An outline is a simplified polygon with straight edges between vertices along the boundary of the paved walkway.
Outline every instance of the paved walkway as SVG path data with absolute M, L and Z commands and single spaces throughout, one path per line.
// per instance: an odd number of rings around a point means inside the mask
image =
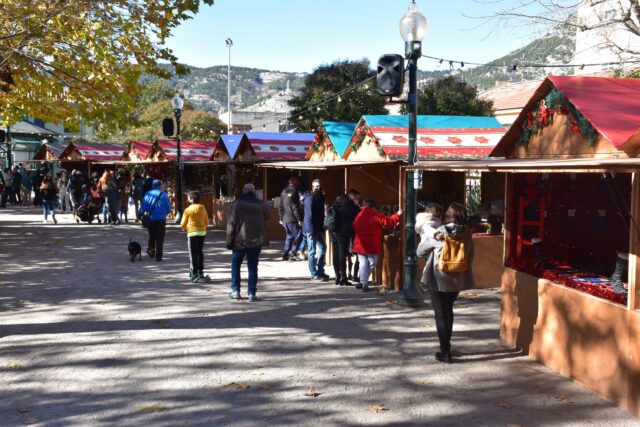
M 204 285 L 187 285 L 186 237 L 173 226 L 168 230 L 165 261 L 160 264 L 145 257 L 141 263 L 130 263 L 126 249 L 129 238 L 144 243 L 146 234 L 137 226 L 75 225 L 61 214 L 59 225 L 42 225 L 37 210 L 8 209 L 0 213 L 0 425 L 64 426 L 125 425 L 183 426 L 347 425 L 576 426 L 595 425 L 625 426 L 640 425 L 638 420 L 589 391 L 504 346 L 498 338 L 499 294 L 494 290 L 472 292 L 457 302 L 453 344 L 455 364 L 443 366 L 432 358 L 437 346 L 433 314 L 428 310 L 409 310 L 396 304 L 397 294 L 364 293 L 326 283 L 308 282 L 305 264 L 278 261 L 278 244 L 265 251 L 260 263 L 259 303 L 234 302 L 228 298 L 230 253 L 224 249 L 222 232 L 210 233 L 206 246 L 206 263 L 215 283 Z

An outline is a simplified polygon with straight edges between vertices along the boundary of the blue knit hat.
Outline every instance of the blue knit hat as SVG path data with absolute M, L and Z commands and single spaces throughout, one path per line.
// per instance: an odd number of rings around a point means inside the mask
M 162 186 L 162 184 L 161 180 L 157 179 L 155 179 L 154 181 L 153 179 L 152 186 L 154 188 L 158 188 Z

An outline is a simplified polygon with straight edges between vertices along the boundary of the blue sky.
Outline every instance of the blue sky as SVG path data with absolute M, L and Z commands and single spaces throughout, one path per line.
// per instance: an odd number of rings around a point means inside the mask
M 286 71 L 311 72 L 316 66 L 337 60 L 369 58 L 374 64 L 382 53 L 403 53 L 404 45 L 398 27 L 400 19 L 406 12 L 410 0 L 217 0 L 213 7 L 203 7 L 196 17 L 177 28 L 168 43 L 182 63 L 202 67 L 228 64 L 228 51 L 223 40 L 229 36 L 234 42 L 231 54 L 232 65 Z M 494 31 L 493 25 L 481 25 L 483 21 L 464 17 L 463 15 L 484 16 L 500 8 L 500 2 L 484 0 L 416 0 L 421 12 L 427 17 L 429 28 L 423 44 L 423 54 L 470 62 L 486 62 L 499 57 L 528 43 L 535 35 L 526 33 L 527 29 Z M 418 63 L 421 69 L 436 69 L 437 62 L 423 59 Z

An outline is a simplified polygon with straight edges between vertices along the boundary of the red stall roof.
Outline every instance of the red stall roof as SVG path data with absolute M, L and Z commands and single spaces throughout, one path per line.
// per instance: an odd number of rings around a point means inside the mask
M 181 141 L 181 154 L 185 161 L 201 160 L 207 161 L 211 158 L 217 141 Z M 174 160 L 177 158 L 177 143 L 173 140 L 158 140 L 157 143 L 163 151 L 167 159 Z
M 124 150 L 124 146 L 111 144 L 102 144 L 70 143 L 70 148 L 71 146 L 80 153 L 85 160 L 118 160 L 122 157 Z
M 551 76 L 547 78 L 589 121 L 603 136 L 615 145 L 618 149 L 640 130 L 640 79 L 622 78 L 613 78 L 570 76 Z
M 142 159 L 146 159 L 150 153 L 153 147 L 153 143 L 146 141 L 129 141 L 130 149 L 138 154 Z
M 263 160 L 304 160 L 307 152 L 315 137 L 315 133 L 286 133 L 264 132 L 246 132 L 246 136 L 258 159 Z

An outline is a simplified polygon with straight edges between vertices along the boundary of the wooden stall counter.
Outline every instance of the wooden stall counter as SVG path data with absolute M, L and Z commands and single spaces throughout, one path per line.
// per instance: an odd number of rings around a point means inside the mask
M 211 210 L 210 214 L 214 228 L 219 229 L 226 230 L 227 222 L 231 209 L 233 202 L 220 200 L 221 199 L 211 199 Z
M 270 217 L 266 224 L 267 232 L 268 237 L 270 241 L 281 241 L 285 239 L 285 230 L 283 226 L 279 222 L 279 208 L 270 208 L 271 212 Z

